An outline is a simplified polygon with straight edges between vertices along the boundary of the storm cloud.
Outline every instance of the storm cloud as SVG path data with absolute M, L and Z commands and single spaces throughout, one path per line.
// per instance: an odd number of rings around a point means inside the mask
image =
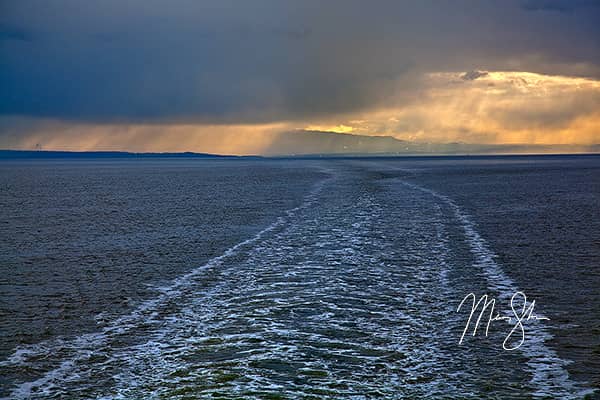
M 458 1 L 454 2 L 342 1 L 170 1 L 22 1 L 2 1 L 0 16 L 0 114 L 95 123 L 193 123 L 214 124 L 267 123 L 296 120 L 375 109 L 383 104 L 403 104 L 419 94 L 422 74 L 437 71 L 510 70 L 600 78 L 600 9 L 591 2 L 553 1 L 500 2 Z

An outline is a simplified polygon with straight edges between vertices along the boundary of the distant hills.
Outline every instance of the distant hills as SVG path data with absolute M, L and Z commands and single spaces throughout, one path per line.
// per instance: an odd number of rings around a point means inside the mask
M 237 156 L 220 155 L 205 153 L 184 152 L 180 153 L 142 153 L 111 151 L 84 151 L 80 152 L 72 151 L 40 151 L 18 150 L 0 150 L 0 159 L 16 159 L 31 158 L 42 159 L 65 158 L 73 159 L 90 158 L 203 158 L 241 158 Z
M 543 154 L 576 153 L 600 153 L 600 144 L 590 145 L 521 145 L 517 144 L 495 145 L 470 144 L 466 143 L 437 143 L 415 142 L 400 140 L 390 136 L 371 136 L 319 131 L 297 130 L 299 131 L 284 132 L 273 135 L 271 142 L 263 152 L 264 156 L 353 156 L 368 155 L 373 156 L 380 155 L 384 156 L 397 155 L 466 155 L 507 154 Z M 57 158 L 222 158 L 259 157 L 257 156 L 236 156 L 189 152 L 175 153 L 142 153 L 111 151 L 74 152 L 65 151 L 0 150 L 0 159 L 38 158 L 42 159 Z
M 467 154 L 512 154 L 517 153 L 526 154 L 549 153 L 600 153 L 600 144 L 587 146 L 583 145 L 485 145 L 461 143 L 435 143 L 415 142 L 400 140 L 390 136 L 369 136 L 330 132 L 300 130 L 278 134 L 265 152 L 268 155 L 311 155 L 371 154 L 392 155 L 396 154 L 413 155 L 446 154 L 450 155 Z

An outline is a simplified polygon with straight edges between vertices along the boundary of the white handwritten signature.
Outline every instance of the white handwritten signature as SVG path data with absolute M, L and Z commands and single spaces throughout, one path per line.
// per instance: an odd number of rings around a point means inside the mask
M 458 313 L 468 299 L 472 300 L 471 310 L 466 324 L 459 341 L 459 345 L 463 342 L 465 335 L 468 331 L 474 316 L 480 308 L 479 314 L 473 326 L 472 332 L 472 336 L 475 336 L 486 311 L 489 310 L 485 331 L 485 336 L 487 336 L 492 322 L 502 320 L 514 325 L 506 337 L 503 343 L 503 348 L 508 351 L 517 349 L 525 342 L 525 329 L 522 322 L 532 320 L 550 320 L 546 317 L 534 315 L 535 299 L 528 304 L 526 295 L 522 292 L 516 291 L 511 298 L 510 305 L 513 316 L 510 315 L 502 316 L 497 311 L 495 314 L 496 299 L 492 298 L 488 298 L 487 294 L 481 296 L 479 301 L 474 293 L 470 293 L 465 296 L 457 308 Z M 522 307 L 517 306 L 520 301 L 522 301 Z

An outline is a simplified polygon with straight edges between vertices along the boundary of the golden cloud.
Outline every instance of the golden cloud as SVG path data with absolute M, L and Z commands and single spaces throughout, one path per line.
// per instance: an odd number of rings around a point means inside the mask
M 591 144 L 600 142 L 600 81 L 577 77 L 553 76 L 524 72 L 506 72 L 472 71 L 468 73 L 448 72 L 429 73 L 425 78 L 423 87 L 414 93 L 414 99 L 405 104 L 383 108 L 358 115 L 348 116 L 348 120 L 354 120 L 354 124 L 342 120 L 333 122 L 341 125 L 348 124 L 353 133 L 387 135 L 406 140 L 434 142 L 461 142 L 483 144 Z
M 10 123 L 0 127 L 0 148 L 33 149 L 39 142 L 45 149 L 68 150 L 116 150 L 172 152 L 190 151 L 223 154 L 266 154 L 281 133 L 299 129 L 368 135 L 388 135 L 404 140 L 433 143 L 460 142 L 476 144 L 571 144 L 586 145 L 600 143 L 600 81 L 585 78 L 545 75 L 527 72 L 472 71 L 467 73 L 453 72 L 439 72 L 426 74 L 418 88 L 407 89 L 398 88 L 398 97 L 390 99 L 386 106 L 347 115 L 332 115 L 319 120 L 301 121 L 286 121 L 263 124 L 204 125 L 200 124 L 94 124 L 44 120 L 22 125 Z

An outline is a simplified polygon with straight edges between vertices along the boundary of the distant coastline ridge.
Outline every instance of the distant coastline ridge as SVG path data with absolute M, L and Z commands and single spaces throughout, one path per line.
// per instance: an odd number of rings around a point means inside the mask
M 260 158 L 257 156 L 246 156 L 222 155 L 206 153 L 184 152 L 143 152 L 139 153 L 135 152 L 117 151 L 61 151 L 39 150 L 0 150 L 0 159 L 21 159 L 25 158 L 30 159 L 74 158 L 78 159 L 85 158 Z

